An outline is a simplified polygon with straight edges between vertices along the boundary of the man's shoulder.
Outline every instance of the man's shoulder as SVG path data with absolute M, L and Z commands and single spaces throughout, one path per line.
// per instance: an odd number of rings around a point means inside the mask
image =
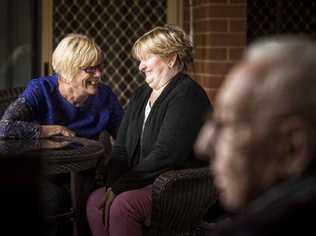
M 229 224 L 219 229 L 220 235 L 241 235 L 245 234 L 250 235 L 299 235 L 304 232 L 314 232 L 309 235 L 316 234 L 316 227 L 314 227 L 314 216 L 316 209 L 316 177 L 307 177 L 293 181 L 289 181 L 275 186 L 252 202 L 248 208 L 246 209 Z

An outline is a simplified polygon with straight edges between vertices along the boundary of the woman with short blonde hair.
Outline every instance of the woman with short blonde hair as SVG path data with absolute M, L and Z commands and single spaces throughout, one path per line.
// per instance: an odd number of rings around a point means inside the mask
M 32 79 L 25 90 L 21 95 L 8 109 L 5 113 L 0 122 L 0 137 L 5 138 L 9 137 L 20 138 L 43 138 L 55 135 L 60 135 L 71 136 L 76 135 L 95 139 L 103 130 L 107 129 L 114 138 L 123 114 L 123 110 L 111 88 L 100 82 L 103 71 L 102 66 L 104 62 L 104 56 L 102 51 L 98 45 L 92 40 L 86 36 L 81 34 L 69 34 L 60 41 L 53 53 L 52 58 L 52 64 L 55 74 L 49 76 Z M 89 118 L 92 114 L 95 118 L 93 119 Z
M 104 58 L 101 49 L 90 39 L 87 36 L 79 34 L 69 34 L 58 45 L 54 51 L 52 58 L 52 64 L 56 73 L 45 77 L 35 78 L 31 80 L 22 94 L 8 107 L 0 121 L 0 138 L 30 139 L 47 138 L 55 135 L 72 136 L 79 136 L 92 139 L 97 139 L 102 132 L 106 130 L 115 138 L 123 115 L 123 110 L 116 96 L 109 87 L 101 82 L 101 76 L 103 72 L 102 65 Z M 65 188 L 60 186 L 60 179 L 57 183 L 53 180 L 49 180 L 41 187 L 43 194 L 43 207 L 49 216 L 65 211 L 64 206 L 67 201 L 67 192 L 65 192 Z M 45 229 L 46 235 L 53 235 L 57 227 L 55 224 L 52 228 Z M 84 180 L 93 182 L 94 173 L 90 173 Z M 63 184 L 68 182 L 68 177 L 61 177 Z
M 179 71 L 186 70 L 189 65 L 193 62 L 192 50 L 193 50 L 192 44 L 188 37 L 183 30 L 175 26 L 167 25 L 164 27 L 157 27 L 146 33 L 135 42 L 132 49 L 132 55 L 136 60 L 140 61 L 144 53 L 151 53 L 159 56 L 163 59 L 167 59 L 173 54 L 177 54 L 177 59 L 175 65 Z
M 166 171 L 190 166 L 191 168 L 208 164 L 199 162 L 194 156 L 192 146 L 202 124 L 204 116 L 211 108 L 207 95 L 201 87 L 185 73 L 186 68 L 192 61 L 192 46 L 183 30 L 174 26 L 169 25 L 162 27 L 157 27 L 146 33 L 135 42 L 131 54 L 140 62 L 139 69 L 145 76 L 146 83 L 135 91 L 129 102 L 126 114 L 121 124 L 108 167 L 109 184 L 105 187 L 98 189 L 90 195 L 87 205 L 87 215 L 91 231 L 94 236 L 109 235 L 131 236 L 142 235 L 143 222 L 150 219 L 152 204 L 152 184 L 159 175 Z
M 80 72 L 80 68 L 83 68 L 95 65 L 99 65 L 103 63 L 104 59 L 103 53 L 99 46 L 93 41 L 84 35 L 78 34 L 70 34 L 63 39 L 62 39 L 58 45 L 55 49 L 52 56 L 52 66 L 54 71 L 66 80 L 68 81 L 72 80 L 75 75 Z

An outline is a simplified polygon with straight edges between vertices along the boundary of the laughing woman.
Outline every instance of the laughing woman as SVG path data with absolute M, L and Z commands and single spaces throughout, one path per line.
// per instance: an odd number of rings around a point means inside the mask
M 13 102 L 5 112 L 0 122 L 0 138 L 46 138 L 54 135 L 75 136 L 73 135 L 95 139 L 103 130 L 107 130 L 115 138 L 123 113 L 123 111 L 115 95 L 109 87 L 99 82 L 102 74 L 102 64 L 104 60 L 102 51 L 95 43 L 84 35 L 76 34 L 70 34 L 61 41 L 55 50 L 52 57 L 52 65 L 56 74 L 49 76 L 31 80 L 27 87 L 17 100 Z
M 78 136 L 93 139 L 97 139 L 99 135 L 102 131 L 107 130 L 115 139 L 123 114 L 123 110 L 117 98 L 110 88 L 100 82 L 102 71 L 102 64 L 104 60 L 103 54 L 100 48 L 90 39 L 84 35 L 76 34 L 71 34 L 62 39 L 54 51 L 52 57 L 52 64 L 53 68 L 56 73 L 50 76 L 35 79 L 31 80 L 22 94 L 8 107 L 0 121 L 0 138 L 29 139 L 45 138 L 56 135 L 71 136 Z M 64 205 L 67 200 L 66 186 L 64 186 L 66 179 L 62 176 L 44 182 L 42 187 L 44 207 L 48 216 L 57 214 L 62 212 L 67 206 Z M 45 235 L 62 235 L 55 226 L 49 226 Z M 93 188 L 93 175 L 89 172 L 85 180 L 88 189 Z
M 152 202 L 152 182 L 162 173 L 168 170 L 191 167 L 196 167 L 206 163 L 199 163 L 193 154 L 192 146 L 202 124 L 205 114 L 211 110 L 211 105 L 205 92 L 186 72 L 187 67 L 192 61 L 192 46 L 183 30 L 174 26 L 168 25 L 163 27 L 157 27 L 146 33 L 135 42 L 132 51 L 133 57 L 139 61 L 139 70 L 144 74 L 146 83 L 135 91 L 134 95 L 130 99 L 127 110 L 119 130 L 117 139 L 113 148 L 112 157 L 108 165 L 108 183 L 106 187 L 100 188 L 90 195 L 87 205 L 87 215 L 91 231 L 94 236 L 112 236 L 116 235 L 125 236 L 142 236 L 142 226 L 144 221 L 150 219 Z

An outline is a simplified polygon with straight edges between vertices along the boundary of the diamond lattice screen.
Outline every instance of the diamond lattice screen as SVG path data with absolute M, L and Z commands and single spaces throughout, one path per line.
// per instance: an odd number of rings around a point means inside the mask
M 53 15 L 53 37 L 54 47 L 67 33 L 81 33 L 92 37 L 105 53 L 106 63 L 102 80 L 109 85 L 118 96 L 122 105 L 126 106 L 131 93 L 140 85 L 144 82 L 144 78 L 138 71 L 138 63 L 131 58 L 130 53 L 133 42 L 141 35 L 155 26 L 166 24 L 166 0 L 54 0 Z
M 258 0 L 249 0 L 247 5 L 248 9 L 247 11 L 248 13 L 248 43 L 255 39 L 259 37 L 264 36 L 271 34 L 290 33 L 302 33 L 311 35 L 315 37 L 316 35 L 316 1 L 294 0 L 264 0 L 266 1 Z

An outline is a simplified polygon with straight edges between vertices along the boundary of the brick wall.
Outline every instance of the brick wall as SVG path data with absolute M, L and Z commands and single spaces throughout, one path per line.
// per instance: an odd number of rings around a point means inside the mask
M 195 62 L 189 71 L 193 78 L 201 84 L 207 93 L 213 103 L 217 91 L 227 73 L 236 62 L 240 59 L 242 51 L 246 43 L 246 20 L 247 0 L 192 0 L 192 11 L 190 11 L 189 0 L 184 0 L 184 29 L 190 33 L 190 12 L 193 12 L 192 23 L 193 27 L 194 57 Z

